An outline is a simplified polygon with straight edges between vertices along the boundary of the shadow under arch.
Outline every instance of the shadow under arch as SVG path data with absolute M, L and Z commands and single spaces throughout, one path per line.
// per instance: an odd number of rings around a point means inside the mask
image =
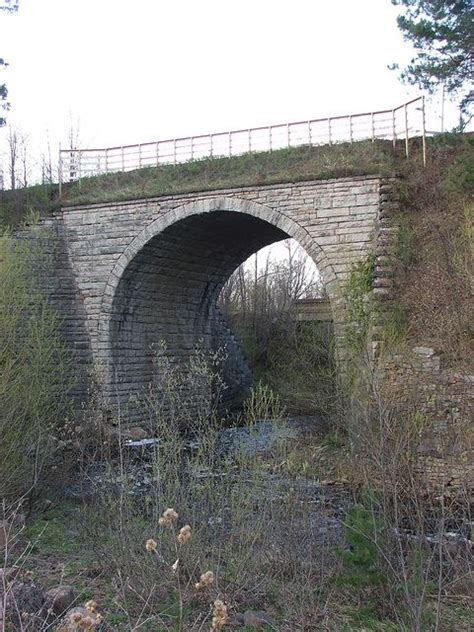
M 152 347 L 162 340 L 166 342 L 168 354 L 177 361 L 186 359 L 199 341 L 207 350 L 225 346 L 228 354 L 224 378 L 229 387 L 228 398 L 235 398 L 236 394 L 249 380 L 248 368 L 240 350 L 217 306 L 217 300 L 222 287 L 234 270 L 252 254 L 265 246 L 287 238 L 294 238 L 313 260 L 324 279 L 334 315 L 340 314 L 343 307 L 335 273 L 324 252 L 306 229 L 282 212 L 252 201 L 228 197 L 213 197 L 194 201 L 163 213 L 136 236 L 117 260 L 105 286 L 98 325 L 98 363 L 104 384 L 106 397 L 123 404 L 130 395 L 137 395 L 151 381 L 153 372 Z M 335 330 L 342 318 L 334 318 Z

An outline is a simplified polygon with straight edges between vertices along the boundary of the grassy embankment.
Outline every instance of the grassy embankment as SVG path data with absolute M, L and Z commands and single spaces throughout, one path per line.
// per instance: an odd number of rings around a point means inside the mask
M 45 215 L 59 208 L 60 204 L 71 205 L 136 199 L 178 193 L 212 190 L 250 185 L 321 179 L 393 172 L 397 160 L 391 149 L 391 144 L 363 142 L 351 145 L 343 144 L 330 147 L 309 148 L 305 147 L 286 149 L 273 152 L 246 155 L 229 158 L 217 158 L 196 161 L 174 166 L 170 165 L 117 174 L 111 174 L 83 179 L 74 183 L 64 185 L 63 198 L 58 200 L 58 185 L 36 185 L 23 190 L 0 192 L 0 222 L 18 226 L 30 208 Z

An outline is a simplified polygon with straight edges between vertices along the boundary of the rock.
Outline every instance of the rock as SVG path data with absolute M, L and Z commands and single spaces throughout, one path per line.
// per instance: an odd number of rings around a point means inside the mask
M 261 611 L 255 611 L 249 610 L 242 614 L 238 613 L 230 616 L 226 626 L 237 628 L 236 627 L 248 626 L 258 630 L 268 625 L 272 629 L 277 629 L 274 623 L 267 614 Z
M 244 618 L 243 614 L 237 613 L 238 614 L 233 614 L 229 616 L 226 626 L 229 627 L 240 627 L 244 625 Z
M 65 585 L 50 589 L 44 594 L 45 602 L 45 608 L 52 611 L 55 615 L 62 615 L 71 607 L 75 599 L 75 594 L 73 588 L 66 585 Z
M 37 615 L 42 611 L 44 600 L 44 596 L 42 588 L 32 581 L 20 581 L 15 579 L 8 585 L 6 593 L 0 599 L 0 609 L 5 611 L 6 618 L 23 628 L 24 621 Z
M 124 433 L 125 437 L 130 440 L 133 441 L 138 441 L 144 439 L 146 439 L 148 435 L 146 431 L 142 428 L 138 427 L 129 427 L 131 428 L 126 429 Z
M 249 611 L 244 612 L 243 618 L 245 626 L 252 626 L 258 630 L 264 626 L 269 626 L 272 628 L 276 629 L 276 627 L 272 621 L 265 612 L 257 611 Z
M 413 351 L 414 353 L 422 356 L 429 357 L 433 356 L 435 352 L 433 348 L 428 347 L 416 346 L 418 347 L 413 347 Z
M 97 629 L 102 624 L 102 619 L 101 615 L 94 613 L 82 606 L 77 606 L 68 611 L 56 629 L 56 632 L 83 632 L 84 629 L 93 630 Z

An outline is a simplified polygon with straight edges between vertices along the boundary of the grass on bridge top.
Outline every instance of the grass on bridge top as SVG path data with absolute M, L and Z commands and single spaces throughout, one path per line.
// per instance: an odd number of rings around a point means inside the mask
M 63 206 L 130 200 L 172 194 L 214 190 L 236 187 L 366 175 L 390 174 L 400 169 L 402 146 L 393 151 L 391 143 L 365 141 L 352 144 L 346 143 L 329 146 L 311 147 L 305 146 L 239 156 L 198 160 L 182 164 L 145 168 L 129 172 L 109 174 L 86 178 L 63 186 L 63 198 L 58 200 L 58 185 L 38 185 L 14 191 L 0 191 L 0 224 L 18 226 L 32 209 L 44 216 Z
M 203 159 L 176 165 L 166 165 L 121 173 L 108 174 L 84 179 L 68 186 L 63 201 L 66 205 L 132 199 L 182 193 L 246 186 L 384 173 L 394 172 L 394 157 L 390 144 L 382 143 L 360 142 L 360 143 L 313 147 L 306 146 L 283 149 L 271 152 L 250 153 L 239 156 Z

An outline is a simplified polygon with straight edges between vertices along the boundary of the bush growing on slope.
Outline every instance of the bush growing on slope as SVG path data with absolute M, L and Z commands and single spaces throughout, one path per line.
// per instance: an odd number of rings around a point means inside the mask
M 0 499 L 24 494 L 38 483 L 42 468 L 53 450 L 53 434 L 65 418 L 67 402 L 66 355 L 59 338 L 57 318 L 40 289 L 41 274 L 47 273 L 47 261 L 39 234 L 27 240 L 18 240 L 5 232 L 0 234 L 0 472 Z

